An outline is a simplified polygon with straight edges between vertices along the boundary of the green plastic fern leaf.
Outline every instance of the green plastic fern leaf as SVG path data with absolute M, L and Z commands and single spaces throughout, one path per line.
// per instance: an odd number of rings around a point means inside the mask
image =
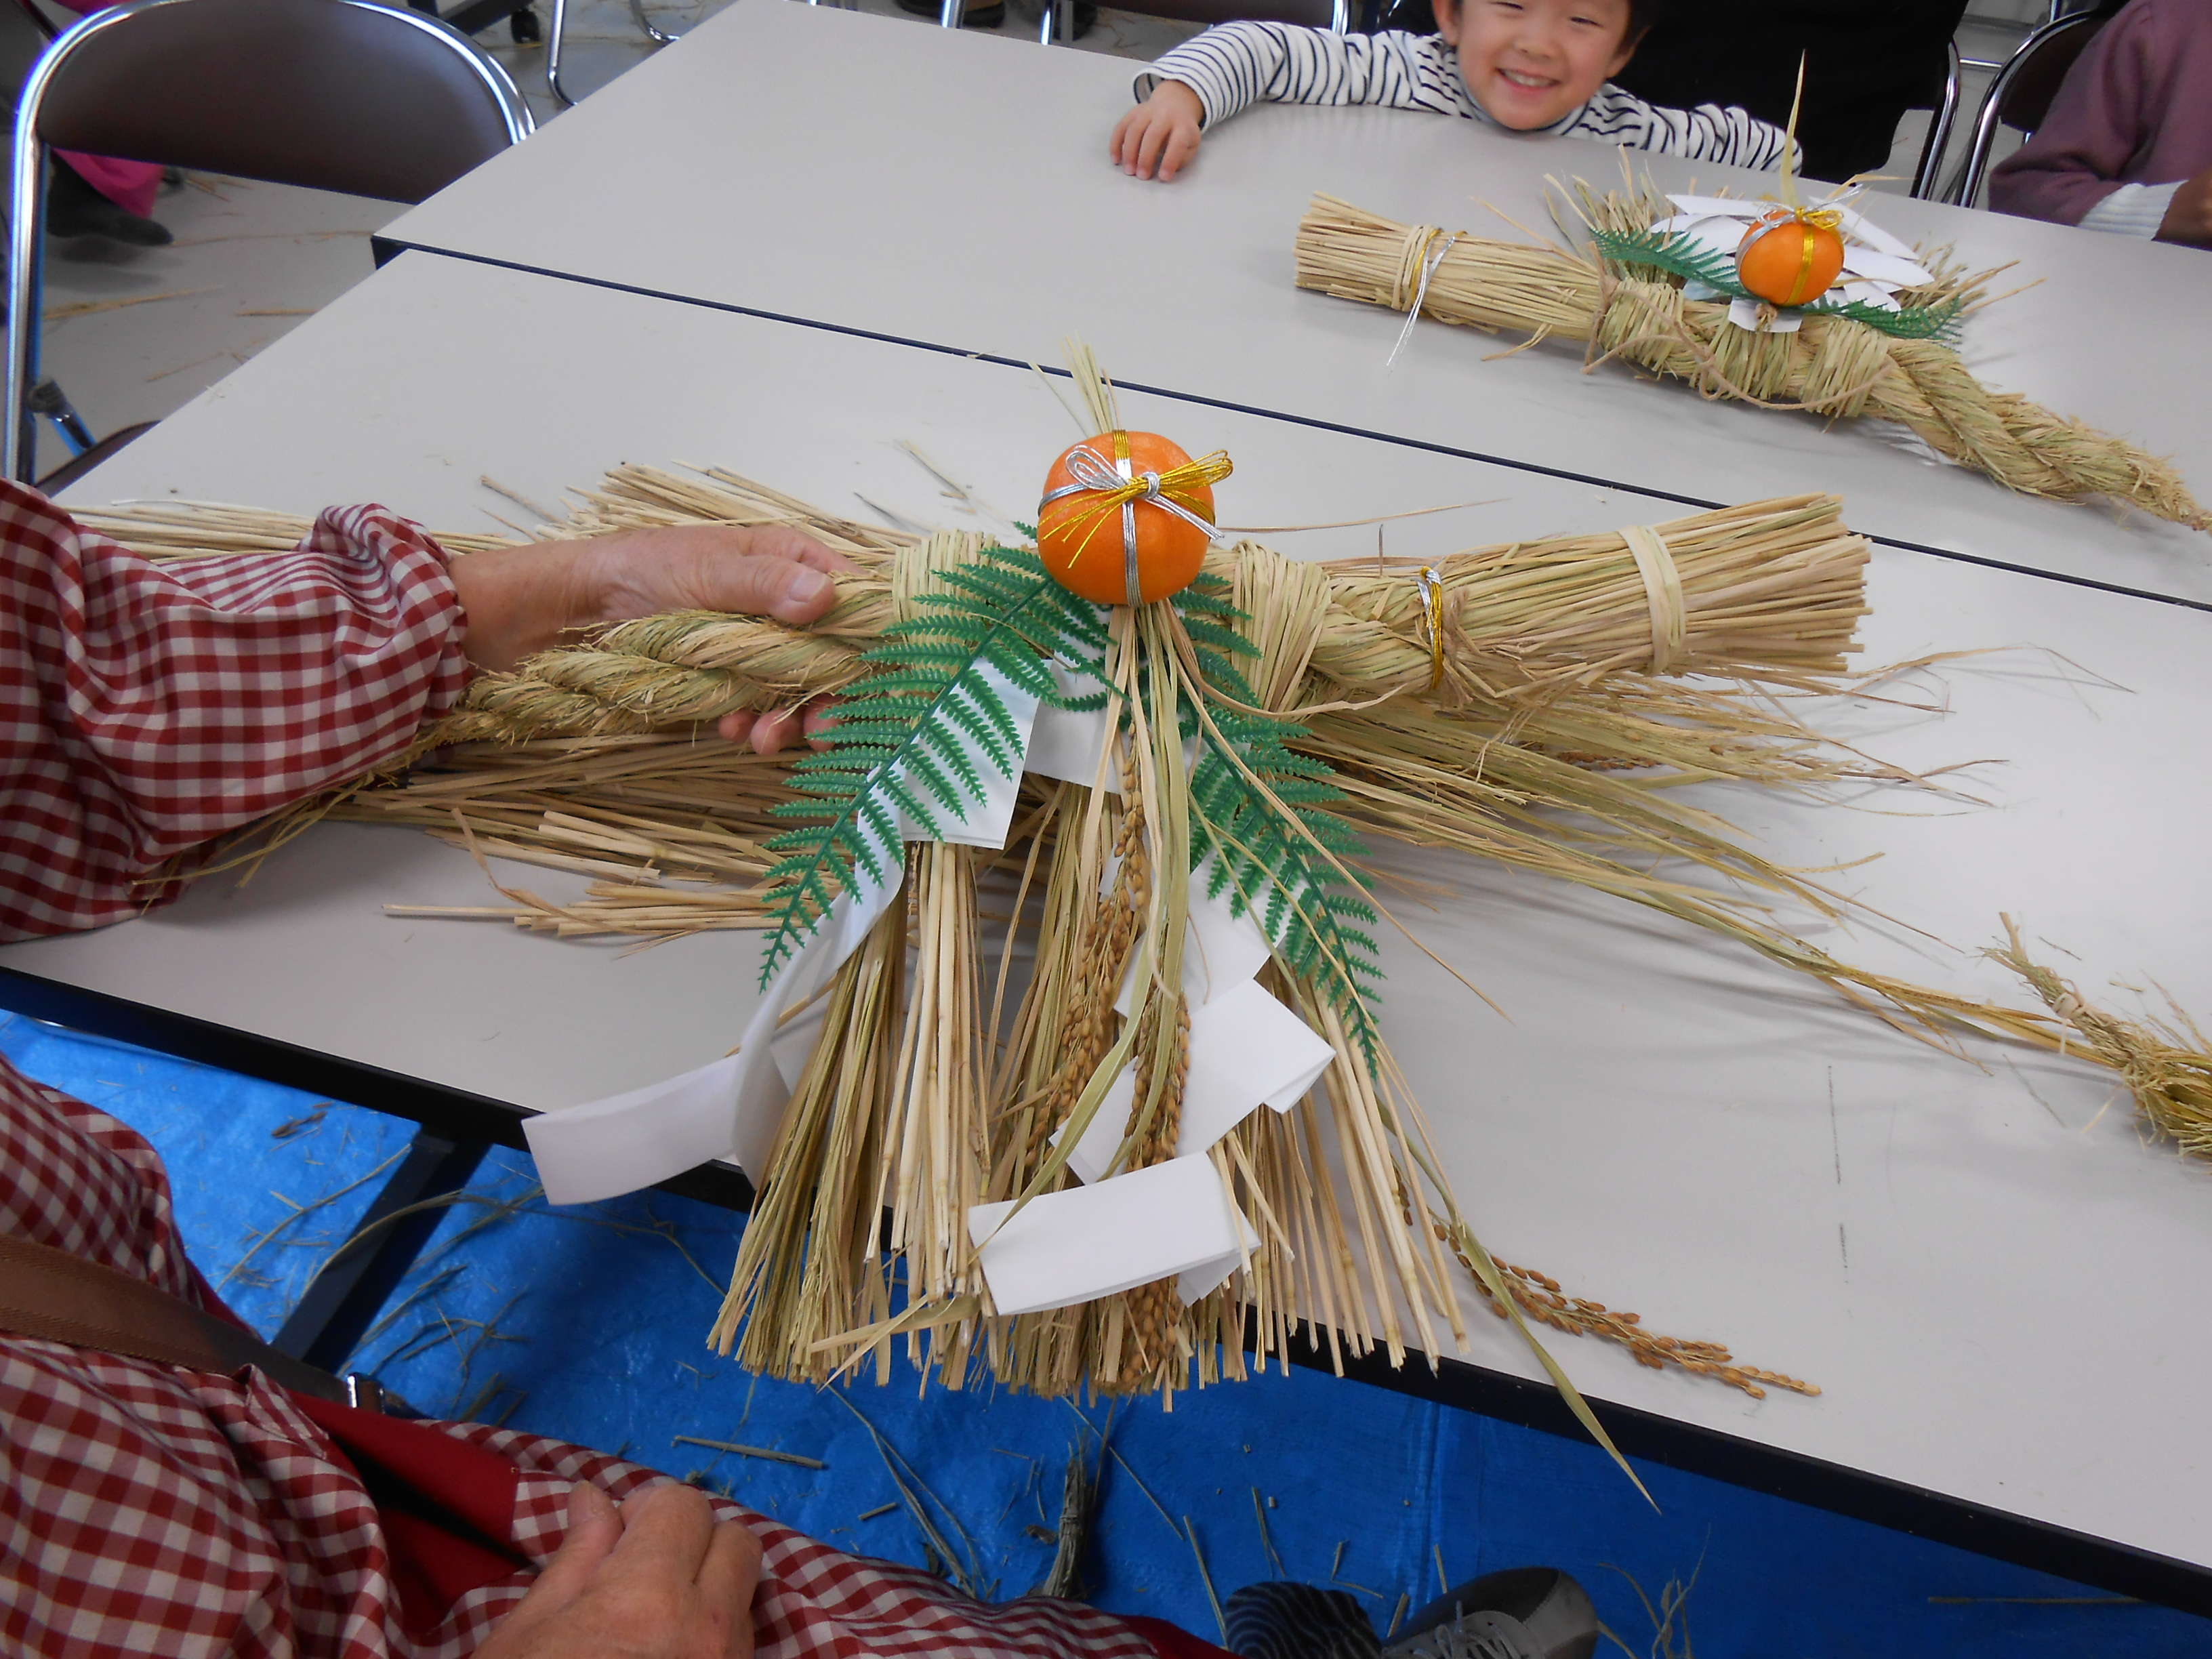
M 764 842 L 780 858 L 763 879 L 772 913 L 760 974 L 763 988 L 811 936 L 857 868 L 876 882 L 893 879 L 903 864 L 905 823 L 936 837 L 966 817 L 969 805 L 988 798 L 985 768 L 1010 777 L 1023 762 L 1023 732 L 997 687 L 1002 680 L 1052 706 L 1103 707 L 1103 695 L 1070 696 L 1060 691 L 1044 659 L 1054 656 L 1096 679 L 1108 637 L 1099 611 L 1059 586 L 1032 552 L 990 546 L 973 562 L 943 573 L 949 592 L 918 596 L 915 614 L 885 629 L 884 642 L 861 658 L 876 671 L 841 696 L 823 748 L 792 763 L 788 784 L 799 798 L 770 810 L 799 824 Z
M 1316 985 L 1341 1019 L 1371 1069 L 1377 1062 L 1378 1034 L 1371 1004 L 1381 975 L 1373 934 L 1378 912 L 1318 849 L 1346 861 L 1363 851 L 1358 835 L 1330 808 L 1345 799 L 1328 764 L 1289 747 L 1307 731 L 1298 723 L 1212 703 L 1190 778 L 1192 868 L 1212 858 L 1208 894 L 1254 917 L 1284 965 Z M 1237 617 L 1215 593 L 1198 593 L 1199 605 L 1185 605 L 1188 592 L 1176 601 L 1208 684 L 1237 702 L 1254 704 L 1256 696 L 1230 654 L 1250 656 L 1254 648 L 1240 636 L 1218 626 L 1206 630 L 1206 646 L 1197 645 L 1202 618 Z
M 1633 273 L 1662 273 L 1703 285 L 1731 300 L 1754 298 L 1740 283 L 1734 261 L 1723 254 L 1674 234 L 1649 230 L 1630 234 L 1599 232 L 1592 242 L 1603 259 Z M 1961 329 L 1963 307 L 1956 299 L 1932 306 L 1888 309 L 1863 302 L 1820 299 L 1799 309 L 1803 315 L 1835 317 L 1856 322 L 1894 337 L 1954 343 Z

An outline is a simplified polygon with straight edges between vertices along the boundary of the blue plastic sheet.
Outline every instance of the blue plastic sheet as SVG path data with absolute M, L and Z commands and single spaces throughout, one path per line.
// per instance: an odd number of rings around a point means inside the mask
M 1866 1655 L 2043 1659 L 2097 1653 L 2154 1659 L 2212 1652 L 2212 1624 L 1696 1476 L 1639 1465 L 1662 1512 L 1653 1514 L 1596 1449 L 1304 1370 L 1182 1395 L 1170 1413 L 1153 1400 L 1083 1408 L 991 1390 L 922 1392 L 912 1370 L 833 1392 L 752 1378 L 704 1346 L 743 1218 L 659 1194 L 555 1214 L 535 1200 L 526 1158 L 499 1151 L 441 1228 L 356 1359 L 427 1412 L 474 1414 L 616 1451 L 697 1480 L 844 1548 L 921 1564 L 926 1549 L 907 1496 L 929 1507 L 963 1575 L 995 1597 L 1031 1590 L 1050 1567 L 1066 1462 L 1079 1444 L 1101 1472 L 1085 1588 L 1098 1606 L 1165 1617 L 1212 1637 L 1210 1595 L 1278 1574 L 1352 1589 L 1385 1628 L 1403 1596 L 1417 1606 L 1449 1579 L 1533 1562 L 1565 1567 L 1587 1583 L 1609 1625 L 1640 1655 L 1652 1638 L 1632 1579 L 1656 1601 L 1667 1581 L 1697 1575 L 1687 1620 L 1699 1655 L 1830 1659 Z M 270 1332 L 320 1262 L 349 1232 L 413 1126 L 120 1045 L 7 1018 L 0 1046 L 29 1075 L 98 1104 L 145 1133 L 169 1163 L 187 1247 L 240 1313 Z M 819 1461 L 819 1470 L 685 1444 L 678 1437 L 746 1443 Z M 914 1472 L 903 1493 L 875 1439 L 879 1435 Z

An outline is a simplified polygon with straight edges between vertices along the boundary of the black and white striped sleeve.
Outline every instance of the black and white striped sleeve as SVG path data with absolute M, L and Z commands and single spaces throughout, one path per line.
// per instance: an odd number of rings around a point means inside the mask
M 1431 38 L 1393 30 L 1372 35 L 1346 35 L 1271 22 L 1240 21 L 1214 27 L 1168 52 L 1136 79 L 1137 94 L 1146 98 L 1160 80 L 1174 80 L 1191 87 L 1200 99 L 1207 127 L 1234 115 L 1260 100 L 1328 106 L 1364 105 L 1462 113 L 1432 62 Z
M 1757 169 L 1772 169 L 1779 165 L 1785 136 L 1780 128 L 1754 117 L 1741 107 L 1707 104 L 1686 110 L 1655 106 L 1610 83 L 1585 108 L 1568 130 L 1575 137 L 1595 138 L 1632 148 Z

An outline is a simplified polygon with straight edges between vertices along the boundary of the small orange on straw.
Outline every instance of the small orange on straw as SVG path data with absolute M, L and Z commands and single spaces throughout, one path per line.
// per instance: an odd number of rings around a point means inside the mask
M 1230 473 L 1229 457 L 1218 451 L 1195 462 L 1182 447 L 1156 433 L 1115 431 L 1095 435 L 1062 453 L 1048 473 L 1038 515 L 1038 549 L 1042 562 L 1058 581 L 1081 597 L 1105 605 L 1130 603 L 1130 542 L 1133 538 L 1137 602 L 1149 604 L 1180 591 L 1197 577 L 1211 540 L 1214 507 L 1212 484 Z
M 1824 293 L 1838 280 L 1844 258 L 1844 243 L 1832 211 L 1778 207 L 1754 220 L 1747 229 L 1736 253 L 1738 279 L 1746 292 L 1779 307 L 1803 307 Z

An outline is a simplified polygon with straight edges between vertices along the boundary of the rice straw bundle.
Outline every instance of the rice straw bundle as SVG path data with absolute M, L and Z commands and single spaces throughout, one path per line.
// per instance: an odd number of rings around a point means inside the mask
M 1407 313 L 1419 298 L 1422 313 L 1448 323 L 1583 343 L 1588 366 L 1616 357 L 1692 384 L 1705 396 L 1830 416 L 1862 416 L 1903 422 L 1942 454 L 2026 494 L 2069 501 L 2104 495 L 2196 530 L 2212 529 L 2212 521 L 2167 461 L 2016 395 L 1986 389 L 1941 339 L 1897 337 L 1844 316 L 1808 315 L 1795 332 L 1752 331 L 1730 323 L 1725 301 L 1686 299 L 1679 281 L 1652 267 L 1625 264 L 1560 246 L 1451 235 L 1434 226 L 1402 224 L 1320 194 L 1299 224 L 1296 245 L 1297 285 Z M 1669 210 L 1644 190 L 1597 195 L 1583 187 L 1574 207 L 1589 229 L 1619 234 L 1644 232 Z M 1949 272 L 1900 300 L 1922 307 L 1974 306 L 1986 278 Z
M 1384 1046 L 1367 1065 L 1345 1008 L 1313 975 L 1273 962 L 1260 981 L 1335 1050 L 1322 1085 L 1291 1114 L 1255 1111 L 1207 1154 L 1261 1240 L 1231 1279 L 1187 1308 L 1158 1285 L 1046 1313 L 996 1315 L 965 1228 L 970 1206 L 1055 1191 L 1071 1180 L 1054 1138 L 1079 1135 L 1120 1055 L 1134 1060 L 1140 1103 L 1119 1156 L 1142 1169 L 1171 1149 L 1188 1042 L 1187 1012 L 1170 994 L 1125 1020 L 1110 1006 L 1158 919 L 1185 904 L 1188 786 L 1164 646 L 1140 672 L 1136 631 L 1158 620 L 1118 623 L 1109 664 L 1132 719 L 1164 696 L 1107 789 L 1026 777 L 1003 851 L 927 843 L 907 851 L 908 888 L 820 994 L 824 1025 L 785 1114 L 714 1339 L 757 1370 L 817 1380 L 890 1355 L 896 1342 L 953 1387 L 978 1371 L 1043 1393 L 1160 1391 L 1243 1375 L 1248 1353 L 1283 1355 L 1299 1326 L 1335 1353 L 1440 1352 L 1465 1336 L 1454 1286 L 1464 1271 L 1498 1316 L 1621 1343 L 1644 1364 L 1679 1366 L 1753 1393 L 1811 1385 L 1735 1362 L 1718 1344 L 1679 1341 L 1485 1251 L 1450 1196 L 1413 1097 Z M 1864 543 L 1842 527 L 1833 497 L 1810 496 L 1704 513 L 1653 527 L 1474 550 L 1437 563 L 1297 564 L 1247 541 L 1209 561 L 1249 649 L 1255 707 L 1300 717 L 1296 751 L 1328 767 L 1343 824 L 1407 844 L 1453 848 L 1610 893 L 1723 934 L 1924 1035 L 1966 1031 L 2093 1052 L 2146 1097 L 2197 1099 L 2212 1064 L 2175 1043 L 2154 1051 L 2054 1000 L 2051 1011 L 2003 1009 L 1855 970 L 1775 927 L 1765 910 L 1777 898 L 1829 915 L 1846 907 L 1814 881 L 1752 853 L 1727 823 L 1674 798 L 1680 782 L 1727 778 L 1788 789 L 1893 773 L 1825 744 L 1776 702 L 1774 691 L 1835 690 L 1863 606 Z M 558 905 L 508 889 L 509 906 L 406 913 L 496 915 L 562 934 L 666 934 L 768 922 L 775 809 L 794 799 L 785 763 L 696 738 L 698 721 L 853 685 L 884 630 L 985 553 L 976 535 L 910 538 L 829 517 L 734 474 L 621 468 L 555 536 L 664 523 L 795 524 L 841 547 L 860 567 L 817 629 L 695 614 L 619 625 L 476 683 L 462 707 L 425 733 L 414 763 L 271 825 L 279 839 L 319 813 L 420 826 L 477 850 L 597 877 L 586 900 Z M 235 508 L 161 503 L 80 516 L 142 550 L 176 556 L 289 546 L 305 522 Z

